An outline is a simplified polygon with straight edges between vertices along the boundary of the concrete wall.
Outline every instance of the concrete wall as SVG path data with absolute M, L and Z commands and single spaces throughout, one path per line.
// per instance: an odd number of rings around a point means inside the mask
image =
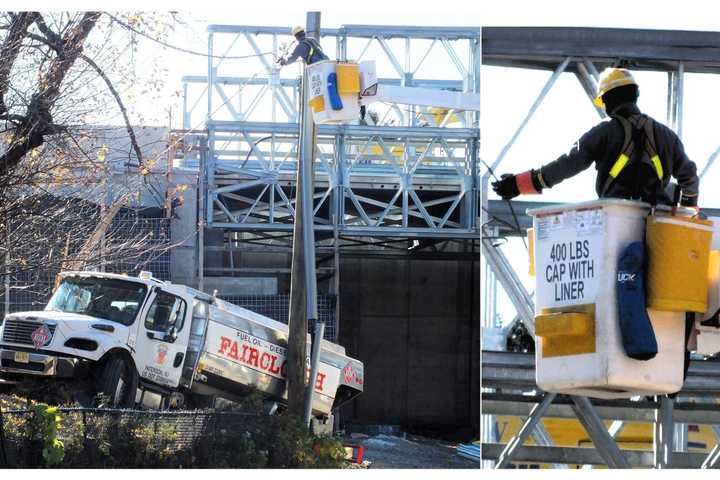
M 396 424 L 470 435 L 479 429 L 479 262 L 467 260 L 442 260 L 374 258 L 346 258 L 341 261 L 340 294 L 341 301 L 339 325 L 340 343 L 345 346 L 349 354 L 362 360 L 365 365 L 365 393 L 343 412 L 344 420 L 357 424 Z

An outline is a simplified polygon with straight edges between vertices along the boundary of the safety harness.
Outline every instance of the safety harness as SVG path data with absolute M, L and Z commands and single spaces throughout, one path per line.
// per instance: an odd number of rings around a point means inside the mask
M 311 64 L 315 62 L 314 55 L 317 51 L 320 57 L 319 60 L 327 59 L 318 42 L 313 38 L 309 37 L 305 37 L 302 41 L 307 43 L 309 47 L 309 50 L 307 58 L 307 63 Z
M 601 192 L 601 198 L 605 196 L 620 174 L 626 167 L 630 163 L 633 158 L 652 167 L 657 175 L 659 181 L 662 182 L 664 175 L 663 167 L 656 148 L 654 132 L 654 123 L 651 118 L 643 114 L 636 114 L 627 118 L 617 115 L 612 116 L 619 121 L 624 131 L 624 139 L 623 146 L 617 159 L 610 170 Z M 636 145 L 636 137 L 633 133 L 633 129 L 643 133 L 644 140 L 640 154 L 634 156 Z

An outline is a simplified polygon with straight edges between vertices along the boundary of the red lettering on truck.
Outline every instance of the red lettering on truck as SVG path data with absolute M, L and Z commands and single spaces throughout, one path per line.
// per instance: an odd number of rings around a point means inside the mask
M 317 373 L 315 385 L 315 389 L 322 392 L 323 391 L 323 387 L 324 381 L 326 377 L 326 374 L 321 373 Z
M 234 359 L 238 359 L 238 347 L 237 342 L 233 341 L 228 356 Z
M 281 377 L 285 378 L 287 361 L 283 359 L 279 366 L 280 357 L 266 351 L 262 351 L 246 344 L 241 344 L 225 336 L 221 336 L 218 353 L 247 365 L 255 367 Z M 315 381 L 315 389 L 322 392 L 327 375 L 323 373 L 318 372 Z M 306 364 L 306 380 L 309 380 L 310 374 L 310 370 Z M 352 369 L 349 363 L 344 372 L 346 376 L 350 373 L 347 368 Z
M 259 351 L 255 348 L 250 348 L 250 353 L 249 357 L 246 361 L 247 363 L 256 367 L 258 367 L 258 359 Z
M 226 349 L 232 345 L 230 344 L 236 343 L 231 340 L 231 339 L 224 336 L 221 336 L 220 345 L 218 352 L 222 354 L 225 354 Z
M 278 375 L 280 372 L 280 367 L 276 365 L 276 360 L 277 362 L 278 357 L 272 354 L 271 359 L 271 363 L 268 369 L 271 374 Z
M 260 367 L 264 370 L 269 370 L 270 356 L 271 355 L 266 352 L 265 352 L 261 355 L 260 360 Z

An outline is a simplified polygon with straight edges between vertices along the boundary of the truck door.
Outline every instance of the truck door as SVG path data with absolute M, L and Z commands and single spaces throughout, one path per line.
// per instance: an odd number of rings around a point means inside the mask
M 173 387 L 178 386 L 182 372 L 187 348 L 190 329 L 189 314 L 189 307 L 186 301 L 180 297 L 159 289 L 155 289 L 138 323 L 135 346 L 135 359 L 139 375 L 143 378 L 164 386 Z

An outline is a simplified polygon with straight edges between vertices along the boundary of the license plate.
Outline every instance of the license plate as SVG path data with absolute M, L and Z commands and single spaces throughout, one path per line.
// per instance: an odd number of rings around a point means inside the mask
M 14 357 L 15 362 L 20 363 L 25 363 L 25 364 L 29 363 L 29 358 L 30 360 L 29 354 L 28 352 L 24 352 L 16 351 Z

